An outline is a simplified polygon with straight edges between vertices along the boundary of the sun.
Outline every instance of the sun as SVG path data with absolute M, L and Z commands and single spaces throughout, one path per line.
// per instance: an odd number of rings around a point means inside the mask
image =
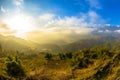
M 4 21 L 9 27 L 11 30 L 15 30 L 16 32 L 16 34 L 14 35 L 18 36 L 22 36 L 27 32 L 32 31 L 34 28 L 34 24 L 35 26 L 33 18 L 30 16 L 23 14 L 16 14 L 12 16 L 10 16 L 5 18 Z

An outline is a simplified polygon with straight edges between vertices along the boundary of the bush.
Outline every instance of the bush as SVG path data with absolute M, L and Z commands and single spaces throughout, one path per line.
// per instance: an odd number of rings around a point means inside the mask
M 8 78 L 4 75 L 0 74 L 0 80 L 8 80 Z
M 5 71 L 6 71 L 8 75 L 12 78 L 12 77 L 21 79 L 21 78 L 25 77 L 25 73 L 20 60 L 17 56 L 15 57 L 8 56 L 6 59 L 5 65 L 6 67 Z
M 52 59 L 52 54 L 48 53 L 45 54 L 45 59 L 50 60 Z
M 68 53 L 66 53 L 66 57 L 70 59 L 72 58 L 72 53 L 70 52 Z
M 60 55 L 58 55 L 60 59 L 60 60 L 64 60 L 65 58 L 65 54 L 61 53 L 58 54 Z
M 96 78 L 94 79 L 101 80 L 103 78 L 104 78 L 109 74 L 112 72 L 112 65 L 110 61 L 108 64 L 103 67 L 99 68 L 94 76 Z

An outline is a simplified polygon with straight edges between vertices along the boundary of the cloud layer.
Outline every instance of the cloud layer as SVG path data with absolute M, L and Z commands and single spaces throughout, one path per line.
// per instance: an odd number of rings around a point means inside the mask
M 8 35 L 13 35 L 17 32 L 14 30 L 10 30 L 9 26 L 0 20 L 0 34 L 3 35 L 7 36 Z
M 87 12 L 89 13 L 83 13 L 85 14 L 81 13 L 79 16 L 73 16 L 67 17 L 69 16 L 62 17 L 62 18 L 54 14 L 47 13 L 39 16 L 36 20 L 36 21 L 38 24 L 37 30 L 41 30 L 42 32 L 42 30 L 46 32 L 46 31 L 57 32 L 64 32 L 68 33 L 72 32 L 79 33 L 87 33 L 93 31 L 94 29 L 95 28 L 100 26 L 100 24 L 104 24 L 105 22 L 105 20 L 100 17 L 102 16 L 99 16 L 96 12 L 92 11 Z M 90 28 L 91 27 L 93 28 Z
M 89 35 L 93 33 L 91 32 L 115 32 L 119 33 L 120 32 L 119 29 L 113 31 L 106 28 L 103 29 L 103 27 L 107 26 L 111 26 L 109 25 L 105 25 L 107 21 L 107 20 L 102 18 L 95 10 L 96 9 L 101 9 L 102 7 L 100 4 L 99 0 L 85 0 L 86 3 L 87 1 L 90 7 L 87 12 L 79 12 L 79 15 L 68 16 L 67 14 L 65 17 L 65 15 L 61 17 L 61 16 L 55 13 L 50 13 L 46 11 L 38 14 L 36 15 L 32 15 L 32 13 L 28 13 L 23 11 L 24 7 L 24 0 L 11 0 L 15 8 L 13 9 L 11 9 L 7 8 L 7 9 L 3 6 L 1 6 L 1 11 L 5 16 L 1 18 L 0 29 L 0 34 L 7 35 L 14 35 L 18 37 L 20 35 L 21 38 L 21 35 L 27 36 L 25 37 L 31 40 L 33 39 L 40 41 L 41 39 L 43 43 L 43 41 L 52 40 L 56 40 L 65 39 L 70 40 L 72 37 L 72 39 L 81 38 L 81 36 Z M 39 8 L 40 7 L 37 7 L 37 11 Z

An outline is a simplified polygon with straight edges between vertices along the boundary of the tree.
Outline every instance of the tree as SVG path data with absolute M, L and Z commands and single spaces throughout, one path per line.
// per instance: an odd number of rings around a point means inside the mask
M 9 56 L 6 58 L 5 64 L 6 68 L 5 70 L 10 77 L 12 78 L 12 77 L 20 79 L 24 77 L 25 77 L 25 72 L 23 68 L 20 60 L 18 56 L 13 57 Z

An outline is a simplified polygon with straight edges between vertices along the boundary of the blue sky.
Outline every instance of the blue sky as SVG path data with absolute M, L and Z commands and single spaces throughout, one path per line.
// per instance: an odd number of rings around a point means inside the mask
M 45 12 L 49 11 L 47 12 L 52 12 L 58 15 L 63 16 L 78 16 L 79 18 L 79 14 L 82 13 L 86 13 L 91 10 L 95 11 L 95 12 L 108 22 L 109 24 L 118 25 L 120 24 L 120 14 L 119 16 L 120 12 L 119 8 L 120 6 L 120 1 L 118 0 L 27 0 L 25 1 L 26 5 L 33 4 L 34 6 L 34 4 L 41 8 L 44 13 L 45 10 Z M 40 11 L 39 13 L 41 13 Z
M 24 11 L 25 11 L 32 14 L 37 15 L 44 13 L 52 13 L 57 14 L 57 15 L 62 17 L 67 16 L 78 16 L 78 18 L 80 13 L 85 13 L 85 14 L 90 11 L 94 11 L 95 12 L 99 15 L 104 19 L 107 21 L 105 22 L 113 25 L 119 25 L 120 21 L 120 9 L 119 11 L 120 4 L 119 6 L 120 1 L 118 0 L 24 0 Z M 12 0 L 0 0 L 0 6 L 3 6 L 5 8 L 10 8 L 12 9 L 16 7 L 12 4 Z
M 72 34 L 73 33 L 77 34 L 84 33 L 88 33 L 95 30 L 100 27 L 107 27 L 104 25 L 112 25 L 117 26 L 115 25 L 120 25 L 120 13 L 119 6 L 120 0 L 0 0 L 0 19 L 1 23 L 0 24 L 2 27 L 0 27 L 0 32 L 3 34 L 10 34 L 20 36 L 23 34 L 30 32 L 42 32 L 46 31 L 47 33 L 51 32 L 58 33 Z M 114 32 L 120 32 L 120 30 L 118 30 Z M 92 29 L 90 28 L 91 26 L 92 28 Z

